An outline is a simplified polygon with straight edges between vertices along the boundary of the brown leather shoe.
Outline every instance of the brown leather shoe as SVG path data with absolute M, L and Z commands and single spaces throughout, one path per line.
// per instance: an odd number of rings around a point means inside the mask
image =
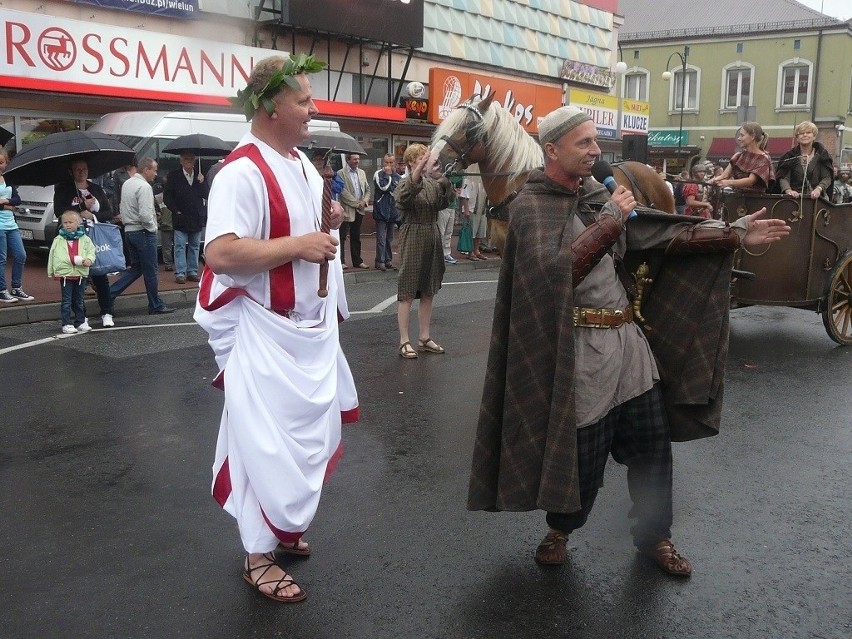
M 691 576 L 692 570 L 690 562 L 676 551 L 671 540 L 666 538 L 662 540 L 654 546 L 645 550 L 639 550 L 640 554 L 651 558 L 661 569 L 670 574 L 677 576 L 687 577 Z
M 567 534 L 552 529 L 551 528 L 537 548 L 535 554 L 535 561 L 540 565 L 561 565 L 565 563 L 567 554 L 566 547 L 568 536 Z

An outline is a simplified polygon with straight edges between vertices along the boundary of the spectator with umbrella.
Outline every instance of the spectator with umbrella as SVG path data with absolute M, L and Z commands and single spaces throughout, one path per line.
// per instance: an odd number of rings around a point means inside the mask
M 163 193 L 164 204 L 172 213 L 172 221 L 174 237 L 174 253 L 175 281 L 182 284 L 188 281 L 199 282 L 199 256 L 201 232 L 206 223 L 209 186 L 196 161 L 199 156 L 211 156 L 222 157 L 230 152 L 232 146 L 216 137 L 202 134 L 191 134 L 176 139 L 163 148 L 163 152 L 180 155 L 180 167 L 168 173 Z
M 89 179 L 89 166 L 87 160 L 82 158 L 71 161 L 69 179 L 57 183 L 54 192 L 53 204 L 55 215 L 60 216 L 66 211 L 72 210 L 78 212 L 85 221 L 90 223 L 103 222 L 112 223 L 115 217 L 110 201 L 103 188 Z M 113 302 L 110 292 L 110 283 L 107 275 L 90 275 L 89 278 L 96 292 L 103 327 L 114 327 Z
M 112 222 L 113 212 L 108 198 L 101 187 L 88 179 L 89 174 L 101 175 L 133 161 L 135 156 L 134 150 L 112 136 L 97 132 L 74 130 L 51 134 L 21 150 L 9 164 L 4 177 L 17 185 L 56 186 L 53 201 L 54 211 L 58 216 L 67 210 L 75 210 L 87 221 Z M 107 276 L 89 276 L 96 291 L 104 327 L 113 326 L 112 307 Z

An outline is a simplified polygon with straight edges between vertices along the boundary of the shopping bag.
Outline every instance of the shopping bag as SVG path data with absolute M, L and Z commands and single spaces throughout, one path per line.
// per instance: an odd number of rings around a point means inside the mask
M 472 236 L 472 231 L 470 219 L 466 217 L 459 232 L 457 247 L 457 251 L 463 253 L 470 253 L 473 247 Z
M 89 274 L 98 276 L 125 270 L 126 266 L 122 239 L 119 227 L 113 224 L 105 223 L 97 223 L 88 226 L 88 233 L 96 248 L 96 260 L 89 270 Z

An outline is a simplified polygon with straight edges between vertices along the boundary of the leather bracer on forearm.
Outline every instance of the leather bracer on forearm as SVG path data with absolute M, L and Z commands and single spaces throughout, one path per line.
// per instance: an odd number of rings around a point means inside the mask
M 722 228 L 707 227 L 699 224 L 694 224 L 685 229 L 672 239 L 666 249 L 666 254 L 682 255 L 687 254 L 696 254 L 733 251 L 740 247 L 740 238 L 736 231 L 729 226 Z
M 574 239 L 571 246 L 572 256 L 572 279 L 574 288 L 580 284 L 607 252 L 619 237 L 622 231 L 622 227 L 614 217 L 605 214 L 600 219 L 586 227 L 584 231 Z

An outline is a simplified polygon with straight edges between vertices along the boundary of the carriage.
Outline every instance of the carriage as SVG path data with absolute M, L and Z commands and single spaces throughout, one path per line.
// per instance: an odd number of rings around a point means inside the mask
M 735 256 L 732 301 L 737 306 L 758 305 L 786 306 L 812 310 L 821 314 L 827 334 L 840 345 L 852 345 L 852 203 L 835 205 L 821 199 L 796 199 L 779 195 L 723 191 L 716 193 L 717 203 L 714 207 L 726 221 L 731 222 L 764 206 L 772 217 L 785 220 L 791 228 L 790 236 L 780 242 L 754 250 L 740 248 Z

